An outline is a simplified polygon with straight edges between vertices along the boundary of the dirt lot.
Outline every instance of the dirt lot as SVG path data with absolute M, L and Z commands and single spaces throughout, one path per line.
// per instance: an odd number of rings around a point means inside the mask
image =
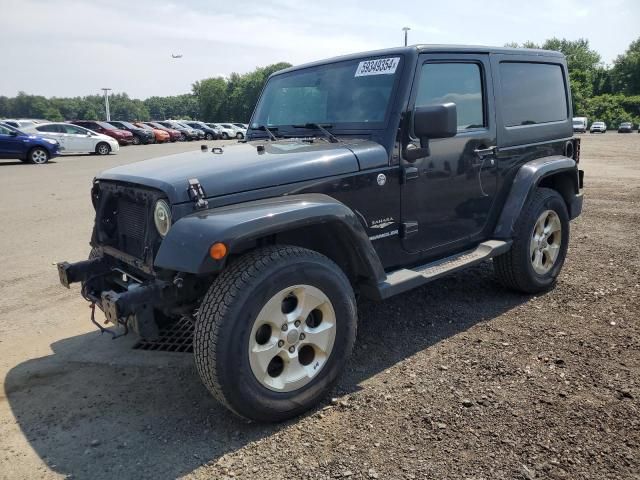
M 70 293 L 58 285 L 53 262 L 64 259 L 77 260 L 87 256 L 92 214 L 88 193 L 91 177 L 104 168 L 166 153 L 198 148 L 198 144 L 127 147 L 117 156 L 63 158 L 43 167 L 0 161 L 0 373 L 5 382 L 0 394 L 0 478 L 9 478 L 227 478 L 427 478 L 498 479 L 503 478 L 640 479 L 640 135 L 583 135 L 582 165 L 586 172 L 585 214 L 572 224 L 572 239 L 564 271 L 556 290 L 537 298 L 510 293 L 494 283 L 490 265 L 483 265 L 379 304 L 362 304 L 355 356 L 333 397 L 309 415 L 281 425 L 248 424 L 233 417 L 212 399 L 199 382 L 190 355 L 131 350 L 132 338 L 114 341 L 98 334 L 89 322 L 88 309 L 75 287 Z

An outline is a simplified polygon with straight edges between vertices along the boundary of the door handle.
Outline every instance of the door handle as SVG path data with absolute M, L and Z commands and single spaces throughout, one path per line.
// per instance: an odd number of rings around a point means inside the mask
M 479 149 L 475 149 L 474 152 L 478 157 L 483 158 L 490 155 L 494 155 L 496 152 L 496 145 L 491 147 Z

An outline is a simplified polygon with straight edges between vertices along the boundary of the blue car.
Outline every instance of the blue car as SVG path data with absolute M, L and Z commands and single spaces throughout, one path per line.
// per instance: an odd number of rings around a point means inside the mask
M 30 162 L 36 164 L 43 164 L 47 163 L 49 159 L 60 155 L 59 144 L 57 141 L 40 137 L 35 135 L 29 135 L 9 125 L 0 122 L 0 159 L 19 159 L 24 162 Z

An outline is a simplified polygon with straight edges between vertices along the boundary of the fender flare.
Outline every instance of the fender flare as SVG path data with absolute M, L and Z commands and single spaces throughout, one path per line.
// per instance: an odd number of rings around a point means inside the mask
M 583 199 L 579 193 L 577 164 L 574 159 L 561 155 L 538 158 L 522 165 L 515 176 L 510 190 L 505 202 L 494 232 L 493 238 L 500 239 L 513 239 L 515 224 L 527 201 L 544 178 L 563 172 L 575 172 L 574 191 L 574 196 L 580 195 L 579 200 Z M 570 202 L 566 208 L 571 209 Z
M 348 239 L 341 244 L 350 250 L 349 254 L 369 281 L 376 283 L 386 276 L 379 258 L 362 225 L 352 210 L 334 198 L 321 194 L 301 194 L 266 199 L 215 208 L 192 213 L 176 221 L 162 242 L 154 261 L 154 266 L 158 268 L 194 274 L 206 274 L 218 272 L 224 267 L 226 258 L 217 262 L 209 256 L 209 249 L 213 243 L 220 242 L 225 244 L 231 254 L 239 252 L 251 242 L 261 238 L 303 227 L 322 225 L 332 228 L 340 227 L 340 235 L 348 234 Z

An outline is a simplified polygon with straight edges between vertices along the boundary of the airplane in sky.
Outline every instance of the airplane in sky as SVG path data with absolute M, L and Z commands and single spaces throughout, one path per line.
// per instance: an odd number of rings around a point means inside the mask
M 183 57 L 183 55 L 181 54 L 176 54 L 178 55 L 171 54 L 171 57 L 175 59 L 178 59 Z

